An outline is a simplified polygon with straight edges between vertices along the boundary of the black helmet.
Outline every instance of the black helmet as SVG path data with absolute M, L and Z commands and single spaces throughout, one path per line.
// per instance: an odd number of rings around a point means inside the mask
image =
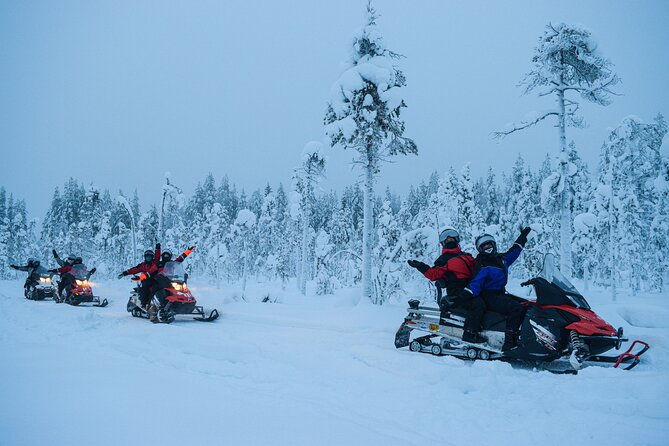
M 484 254 L 497 254 L 497 249 L 496 242 L 493 236 L 489 234 L 485 234 L 478 236 L 475 242 L 476 248 L 479 253 Z
M 79 256 L 75 258 L 74 263 L 75 264 L 82 264 L 83 262 L 83 261 L 82 257 Z
M 75 262 L 76 261 L 76 257 L 73 255 L 68 255 L 65 259 L 65 263 L 69 265 L 73 265 Z
M 152 262 L 154 259 L 155 255 L 153 250 L 152 250 L 149 249 L 144 252 L 144 261 L 147 262 Z
M 36 259 L 32 258 L 29 258 L 27 262 L 27 266 L 30 267 L 35 268 L 39 267 L 40 263 L 40 261 Z
M 161 255 L 161 261 L 165 263 L 171 261 L 172 257 L 172 253 L 169 251 L 164 251 Z
M 439 242 L 442 247 L 451 249 L 457 247 L 460 242 L 460 234 L 454 229 L 450 228 L 442 231 L 439 235 Z M 446 240 L 450 238 L 455 239 L 455 244 Z

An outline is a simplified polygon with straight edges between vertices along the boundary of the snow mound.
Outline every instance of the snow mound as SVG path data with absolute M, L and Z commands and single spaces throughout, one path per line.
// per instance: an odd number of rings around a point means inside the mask
M 639 305 L 631 306 L 623 306 L 618 309 L 618 314 L 628 323 L 633 327 L 650 328 L 669 328 L 669 310 L 651 305 Z

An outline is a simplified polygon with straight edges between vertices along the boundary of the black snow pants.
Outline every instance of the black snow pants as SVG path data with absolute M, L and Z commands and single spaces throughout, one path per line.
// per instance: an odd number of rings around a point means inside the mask
M 484 315 L 486 311 L 492 311 L 507 316 L 506 331 L 510 331 L 517 332 L 522 322 L 524 312 L 524 308 L 515 298 L 508 294 L 503 292 L 489 292 L 480 294 L 480 298 L 484 305 L 473 305 L 467 317 L 468 326 L 474 331 L 481 331 Z
M 139 295 L 140 303 L 142 307 L 146 307 L 150 300 L 152 292 L 152 288 L 153 288 L 155 284 L 155 280 L 153 278 L 149 278 L 142 281 L 139 287 Z
M 61 276 L 58 286 L 58 295 L 62 297 L 62 291 L 66 288 L 70 288 L 73 283 L 74 283 L 75 279 L 73 275 L 68 273 L 66 273 Z

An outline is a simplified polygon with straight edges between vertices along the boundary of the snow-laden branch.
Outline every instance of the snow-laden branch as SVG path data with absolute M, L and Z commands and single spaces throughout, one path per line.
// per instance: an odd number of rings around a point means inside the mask
M 536 124 L 550 116 L 557 116 L 560 114 L 556 111 L 547 111 L 541 115 L 537 116 L 533 119 L 520 121 L 520 123 L 511 125 L 508 129 L 500 131 L 493 132 L 494 139 L 501 139 L 515 132 L 523 130 Z

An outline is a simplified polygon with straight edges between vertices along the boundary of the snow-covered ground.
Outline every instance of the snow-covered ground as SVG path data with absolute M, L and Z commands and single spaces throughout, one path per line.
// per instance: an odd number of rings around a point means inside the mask
M 638 367 L 631 371 L 591 367 L 574 376 L 514 368 L 504 363 L 479 361 L 474 363 L 394 349 L 394 334 L 405 314 L 402 302 L 378 307 L 363 302 L 353 306 L 355 290 L 346 290 L 334 296 L 301 298 L 291 291 L 279 293 L 281 303 L 261 303 L 263 285 L 248 291 L 248 302 L 234 301 L 234 291 L 194 286 L 195 294 L 206 307 L 218 307 L 222 317 L 211 325 L 187 320 L 169 325 L 156 325 L 129 316 L 125 309 L 130 283 L 122 281 L 97 283 L 96 293 L 112 301 L 107 308 L 80 308 L 22 299 L 22 281 L 0 281 L 0 445 L 187 445 L 241 444 L 250 445 L 498 445 L 562 445 L 567 444 L 666 445 L 669 437 L 669 304 L 666 295 L 621 296 L 615 305 L 602 291 L 587 295 L 594 310 L 615 326 L 623 326 L 627 335 L 647 340 L 652 347 Z

